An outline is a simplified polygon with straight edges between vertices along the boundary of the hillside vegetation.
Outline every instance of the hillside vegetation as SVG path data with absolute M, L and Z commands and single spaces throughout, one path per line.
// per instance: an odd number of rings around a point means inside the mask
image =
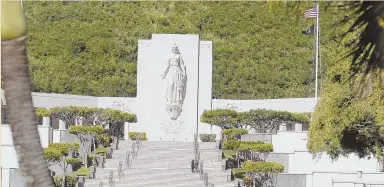
M 34 85 L 34 91 L 100 96 L 125 96 L 132 97 L 136 95 L 137 40 L 142 39 L 150 39 L 151 33 L 199 34 L 202 40 L 213 40 L 214 46 L 213 95 L 219 98 L 242 99 L 313 97 L 313 79 L 310 75 L 313 70 L 308 62 L 312 55 L 313 37 L 304 35 L 300 32 L 314 23 L 314 19 L 303 19 L 303 12 L 287 14 L 287 7 L 268 9 L 265 2 L 33 2 L 25 1 L 24 4 L 30 37 L 27 44 L 31 74 Z M 323 70 L 331 63 L 330 59 L 342 56 L 331 51 L 339 47 L 334 37 L 336 19 L 342 19 L 343 15 L 330 10 L 321 9 L 321 57 Z M 313 3 L 308 3 L 310 9 Z

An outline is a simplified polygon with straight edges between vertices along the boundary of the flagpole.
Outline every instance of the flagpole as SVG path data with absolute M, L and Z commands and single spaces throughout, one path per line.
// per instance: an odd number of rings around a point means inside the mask
M 318 98 L 318 82 L 319 60 L 319 27 L 319 6 L 317 3 L 316 8 L 316 42 L 315 59 L 315 67 L 315 98 L 317 104 Z

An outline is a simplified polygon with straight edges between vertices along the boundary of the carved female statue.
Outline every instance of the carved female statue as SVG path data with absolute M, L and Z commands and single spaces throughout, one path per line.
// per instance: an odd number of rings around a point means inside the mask
M 166 109 L 169 115 L 172 120 L 176 120 L 182 111 L 182 107 L 184 100 L 186 92 L 186 81 L 187 83 L 186 67 L 179 51 L 178 47 L 175 43 L 172 48 L 172 52 L 169 54 L 168 59 L 167 65 L 165 71 L 161 75 L 162 79 L 166 79 L 167 84 L 166 99 Z

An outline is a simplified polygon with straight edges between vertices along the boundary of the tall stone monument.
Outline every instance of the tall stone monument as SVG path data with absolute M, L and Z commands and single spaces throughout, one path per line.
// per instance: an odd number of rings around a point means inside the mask
M 138 119 L 138 123 L 130 126 L 130 131 L 135 131 L 146 132 L 149 141 L 193 141 L 193 135 L 198 131 L 201 133 L 208 133 L 209 125 L 200 125 L 199 118 L 202 113 L 205 109 L 211 109 L 212 85 L 212 41 L 200 41 L 199 35 L 159 34 L 153 34 L 151 40 L 139 40 L 137 72 L 137 98 L 133 112 L 137 114 Z

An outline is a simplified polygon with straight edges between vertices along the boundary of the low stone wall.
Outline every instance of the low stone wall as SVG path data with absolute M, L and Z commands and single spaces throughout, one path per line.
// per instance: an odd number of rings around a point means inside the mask
M 288 173 L 289 169 L 289 154 L 285 153 L 269 153 L 268 158 L 267 156 L 266 161 L 276 162 L 282 164 L 284 167 L 284 173 Z
M 254 134 L 246 134 L 241 136 L 241 141 L 264 141 L 266 143 L 272 143 L 272 134 L 262 133 L 256 133 Z
M 306 175 L 304 174 L 288 174 L 282 173 L 277 175 L 277 182 L 276 187 L 306 187 Z

